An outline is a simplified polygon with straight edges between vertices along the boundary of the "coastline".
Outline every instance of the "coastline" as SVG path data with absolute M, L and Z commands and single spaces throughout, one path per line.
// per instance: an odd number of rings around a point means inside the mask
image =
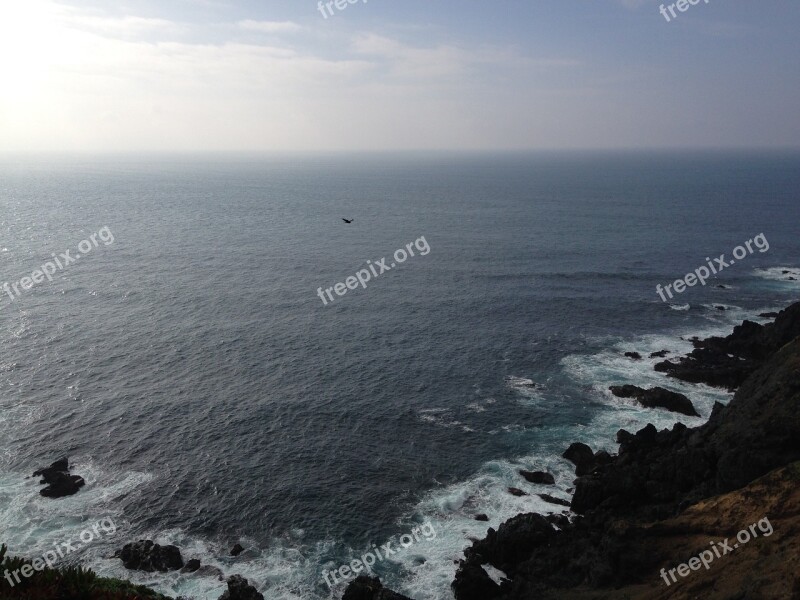
M 797 558 L 790 533 L 796 525 L 790 516 L 799 499 L 793 491 L 800 473 L 800 446 L 797 442 L 800 426 L 791 413 L 798 393 L 795 384 L 800 366 L 800 303 L 794 303 L 765 326 L 746 320 L 727 336 L 693 340 L 694 350 L 687 356 L 656 369 L 672 376 L 738 390 L 728 407 L 718 403 L 705 423 L 691 429 L 680 423 L 659 432 L 651 425 L 634 433 L 619 430 L 620 452 L 614 456 L 580 465 L 570 519 L 546 517 L 533 513 L 521 514 L 488 531 L 486 538 L 474 542 L 465 552 L 452 586 L 457 600 L 514 600 L 533 597 L 552 598 L 693 597 L 701 588 L 716 598 L 743 588 L 740 563 L 762 559 L 762 554 L 783 556 L 785 568 L 770 567 L 768 580 L 761 578 L 759 585 L 770 593 L 743 596 L 757 598 L 796 593 L 792 570 Z M 777 533 L 767 549 L 759 548 L 720 560 L 714 569 L 691 575 L 684 586 L 673 580 L 668 587 L 658 576 L 660 567 L 681 565 L 687 557 L 720 535 L 734 533 L 759 511 L 769 511 Z M 402 600 L 405 596 L 388 596 L 377 580 L 363 578 L 350 585 L 344 600 L 391 598 Z
M 484 580 L 485 574 L 485 570 L 478 565 L 479 570 L 469 570 L 476 565 L 471 563 L 469 558 L 462 562 L 459 569 L 459 573 L 462 580 L 466 579 L 469 583 L 466 587 L 482 590 L 479 596 L 474 596 L 477 598 L 507 598 L 512 599 L 517 597 L 513 595 L 507 595 L 502 586 L 496 584 L 492 579 L 491 583 L 499 589 L 499 591 L 490 586 L 484 581 L 481 583 L 489 587 L 475 586 L 475 581 L 469 578 L 474 577 Z M 378 586 L 377 580 L 368 580 L 360 579 L 355 582 L 351 583 L 343 597 L 347 600 L 365 598 L 368 600 L 371 598 L 392 598 L 398 600 L 406 599 L 406 596 L 396 595 L 386 595 L 395 593 Z M 553 513 L 548 520 L 548 527 L 552 529 L 552 525 L 554 522 L 558 528 L 565 527 L 566 525 L 563 515 L 559 516 Z M 509 526 L 517 526 L 517 524 L 525 521 L 516 521 L 517 517 L 514 517 L 506 522 L 497 529 L 502 532 L 505 526 L 506 530 Z M 480 544 L 480 542 L 475 542 L 472 547 L 467 550 L 467 555 L 475 556 L 475 552 L 474 548 Z M 144 594 L 149 593 L 156 594 L 152 597 L 164 598 L 167 596 L 161 596 L 151 590 L 147 590 L 147 592 L 139 592 Z M 469 599 L 473 596 L 456 595 L 458 600 Z M 579 491 L 585 496 L 586 487 L 577 486 Z M 700 427 L 705 427 L 714 417 L 712 413 L 711 418 L 705 421 Z M 121 583 L 119 585 L 127 584 L 124 579 L 116 580 Z M 509 575 L 507 571 L 495 567 L 502 573 Z M 682 431 L 686 429 L 682 425 L 679 429 L 676 425 L 676 429 Z M 575 511 L 575 500 L 574 496 L 572 501 L 573 507 Z M 152 596 L 143 595 L 138 597 L 148 598 Z M 489 536 L 495 529 L 489 529 Z M 576 492 L 580 502 L 581 495 Z M 363 596 L 360 594 L 367 593 L 369 595 Z M 525 527 L 530 526 L 526 522 Z M 572 590 L 577 594 L 580 592 Z M 354 597 L 354 593 L 359 594 Z M 506 594 L 506 595 L 495 595 L 497 594 Z M 583 508 L 580 511 L 585 512 Z M 107 581 L 115 581 L 113 580 L 104 580 Z M 523 595 L 519 597 L 527 597 Z M 458 582 L 459 577 L 456 578 Z M 562 589 L 559 593 L 563 592 Z M 740 329 L 738 327 L 734 329 Z M 558 597 L 564 597 L 563 595 Z

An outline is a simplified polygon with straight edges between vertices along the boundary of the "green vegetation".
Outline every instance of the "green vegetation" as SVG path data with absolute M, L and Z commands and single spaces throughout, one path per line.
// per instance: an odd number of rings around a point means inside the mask
M 81 567 L 45 568 L 40 571 L 34 571 L 30 577 L 20 577 L 20 583 L 10 584 L 5 575 L 20 569 L 25 565 L 32 566 L 32 562 L 26 559 L 5 556 L 7 549 L 5 545 L 0 545 L 0 600 L 157 600 L 169 600 L 168 598 L 142 586 L 137 586 L 125 581 L 99 577 L 92 571 Z

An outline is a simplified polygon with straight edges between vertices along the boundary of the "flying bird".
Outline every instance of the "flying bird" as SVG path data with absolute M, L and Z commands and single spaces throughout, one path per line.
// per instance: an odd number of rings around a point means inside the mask
M 342 218 L 343 221 L 348 224 L 352 223 L 354 219 L 347 220 L 349 219 Z

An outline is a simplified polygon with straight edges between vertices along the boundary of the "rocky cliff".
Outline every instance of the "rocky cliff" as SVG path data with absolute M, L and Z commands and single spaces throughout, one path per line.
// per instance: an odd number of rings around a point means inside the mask
M 685 358 L 659 363 L 658 370 L 680 379 L 739 390 L 727 407 L 717 403 L 708 422 L 692 430 L 681 424 L 659 432 L 651 424 L 635 433 L 619 430 L 619 454 L 599 460 L 583 443 L 571 446 L 585 451 L 587 460 L 580 462 L 571 508 L 577 517 L 556 527 L 539 514 L 519 514 L 471 545 L 461 559 L 452 587 L 456 600 L 528 600 L 540 598 L 792 598 L 800 600 L 800 488 L 800 306 L 799 302 L 778 314 L 774 323 L 762 325 L 746 321 L 728 337 L 694 341 L 695 350 Z M 504 573 L 507 578 L 497 585 L 482 566 L 488 564 Z M 750 531 L 751 539 L 740 547 L 736 536 L 741 530 Z M 376 600 L 361 588 L 360 600 Z

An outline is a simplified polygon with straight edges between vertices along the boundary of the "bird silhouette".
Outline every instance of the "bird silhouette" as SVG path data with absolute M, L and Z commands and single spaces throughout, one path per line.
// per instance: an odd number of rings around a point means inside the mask
M 348 224 L 352 223 L 354 219 L 347 220 L 349 219 L 342 218 L 343 221 Z

